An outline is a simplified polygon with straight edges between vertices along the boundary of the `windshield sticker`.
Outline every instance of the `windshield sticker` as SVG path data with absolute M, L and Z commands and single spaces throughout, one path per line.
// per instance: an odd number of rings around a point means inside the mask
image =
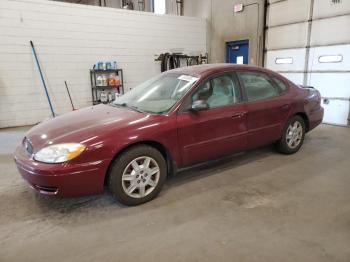
M 188 75 L 182 75 L 177 78 L 180 80 L 181 80 L 189 82 L 194 82 L 198 80 L 199 78 Z

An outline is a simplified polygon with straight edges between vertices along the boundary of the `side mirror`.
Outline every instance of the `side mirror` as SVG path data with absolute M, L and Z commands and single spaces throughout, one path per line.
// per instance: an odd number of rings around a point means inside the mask
M 194 101 L 191 106 L 191 110 L 194 111 L 198 111 L 207 110 L 209 107 L 208 103 L 204 100 L 196 100 L 198 101 Z

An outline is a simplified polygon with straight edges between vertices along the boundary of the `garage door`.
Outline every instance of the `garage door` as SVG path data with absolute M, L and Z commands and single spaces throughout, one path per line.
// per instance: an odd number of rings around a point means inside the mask
M 324 122 L 337 125 L 349 125 L 350 99 L 350 1 L 340 0 L 269 0 L 266 39 L 266 67 L 279 72 L 298 84 L 311 85 L 319 90 L 323 98 L 322 103 L 325 110 Z

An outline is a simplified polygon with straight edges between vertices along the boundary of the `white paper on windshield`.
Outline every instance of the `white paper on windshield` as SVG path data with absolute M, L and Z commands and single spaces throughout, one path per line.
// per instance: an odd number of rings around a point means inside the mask
M 177 78 L 180 80 L 181 80 L 189 82 L 194 82 L 198 80 L 199 78 L 188 75 L 182 75 Z

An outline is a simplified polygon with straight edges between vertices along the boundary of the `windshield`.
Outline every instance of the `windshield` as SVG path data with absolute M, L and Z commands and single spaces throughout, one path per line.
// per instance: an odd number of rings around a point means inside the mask
M 141 112 L 158 113 L 164 113 L 169 111 L 176 102 L 180 100 L 199 78 L 188 75 L 169 73 L 164 73 L 145 82 L 134 88 L 125 94 L 117 98 L 111 105 L 127 107 Z

